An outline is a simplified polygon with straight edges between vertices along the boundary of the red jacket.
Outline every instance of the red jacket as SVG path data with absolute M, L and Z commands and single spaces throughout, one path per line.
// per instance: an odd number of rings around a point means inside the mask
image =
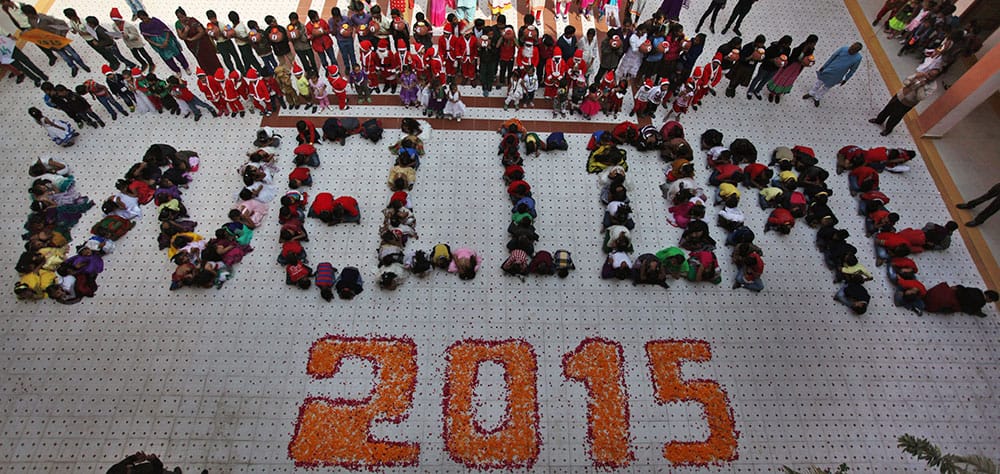
M 360 212 L 357 202 L 353 197 L 347 196 L 343 196 L 336 198 L 333 202 L 333 206 L 339 206 L 343 208 L 347 215 L 354 217 L 359 216 Z

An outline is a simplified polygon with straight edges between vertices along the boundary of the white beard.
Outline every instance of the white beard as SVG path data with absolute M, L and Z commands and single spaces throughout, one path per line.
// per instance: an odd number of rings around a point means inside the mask
M 530 47 L 524 47 L 522 50 L 522 56 L 529 58 L 533 57 L 533 47 L 529 48 Z
M 385 59 L 389 54 L 387 50 L 381 50 L 381 49 L 377 51 L 377 55 L 382 59 Z

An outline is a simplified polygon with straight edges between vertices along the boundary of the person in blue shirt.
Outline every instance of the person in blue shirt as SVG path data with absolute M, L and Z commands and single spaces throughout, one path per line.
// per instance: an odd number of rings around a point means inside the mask
M 850 46 L 844 46 L 835 51 L 817 72 L 817 81 L 809 92 L 803 96 L 804 100 L 812 99 L 815 106 L 819 107 L 821 99 L 830 89 L 838 84 L 842 86 L 855 74 L 862 60 L 861 50 L 863 46 L 860 42 L 856 42 Z

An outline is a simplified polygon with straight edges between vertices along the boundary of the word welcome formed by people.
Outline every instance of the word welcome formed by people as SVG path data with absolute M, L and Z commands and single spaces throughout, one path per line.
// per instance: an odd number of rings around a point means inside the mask
M 372 431 L 373 423 L 402 423 L 411 407 L 418 374 L 416 344 L 410 338 L 380 337 L 359 338 L 330 335 L 317 340 L 310 349 L 306 372 L 316 380 L 333 378 L 344 360 L 353 357 L 372 363 L 374 386 L 367 398 L 356 400 L 310 396 L 303 402 L 288 450 L 290 458 L 300 467 L 336 466 L 354 469 L 375 469 L 383 467 L 419 466 L 421 443 L 377 438 Z M 473 469 L 531 468 L 538 459 L 542 443 L 539 424 L 537 356 L 532 345 L 521 339 L 492 341 L 469 339 L 453 343 L 445 352 L 446 364 L 442 403 L 444 449 L 453 461 Z M 704 441 L 666 441 L 661 456 L 673 465 L 703 466 L 736 460 L 738 435 L 726 392 L 719 383 L 711 380 L 685 380 L 680 376 L 683 362 L 708 362 L 712 357 L 709 343 L 699 340 L 653 340 L 644 344 L 656 401 L 660 404 L 691 402 L 701 404 L 710 434 Z M 635 458 L 631 444 L 629 399 L 624 377 L 624 352 L 621 343 L 601 338 L 588 338 L 562 357 L 563 376 L 570 381 L 582 383 L 587 391 L 587 452 L 594 467 L 613 469 L 627 467 Z M 497 363 L 504 371 L 506 406 L 498 428 L 487 430 L 476 419 L 474 396 L 482 363 Z

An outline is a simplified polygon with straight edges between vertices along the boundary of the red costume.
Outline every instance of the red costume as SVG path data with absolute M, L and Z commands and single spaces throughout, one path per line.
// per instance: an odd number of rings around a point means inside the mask
M 553 51 L 553 57 L 549 59 L 545 66 L 544 79 L 544 87 L 545 85 L 544 97 L 549 98 L 555 97 L 561 81 L 565 76 L 568 70 L 569 66 L 566 62 L 562 60 L 560 47 L 556 47 Z
M 220 114 L 224 114 L 228 112 L 225 102 L 222 98 L 222 87 L 220 83 L 209 77 L 205 73 L 200 67 L 196 69 L 197 79 L 197 85 L 208 101 L 210 101 Z
M 428 48 L 425 58 L 425 62 L 428 76 L 428 80 L 432 80 L 436 78 L 444 85 L 447 81 L 447 77 L 444 68 L 444 64 L 441 58 L 439 57 L 435 48 Z
M 398 82 L 401 64 L 399 54 L 395 51 L 388 48 L 388 40 L 384 39 L 379 41 L 376 57 L 377 67 L 380 78 L 385 85 L 395 87 Z
M 446 23 L 444 27 L 444 34 L 439 38 L 438 45 L 438 50 L 446 72 L 448 76 L 455 76 L 458 72 L 459 62 L 464 53 L 464 41 L 460 38 L 452 34 L 453 29 L 450 23 Z
M 249 68 L 246 77 L 249 82 L 250 95 L 254 106 L 262 115 L 266 115 L 268 111 L 268 106 L 271 94 L 265 81 L 259 79 L 257 71 L 253 68 Z
M 360 43 L 360 48 L 359 62 L 362 70 L 368 77 L 368 86 L 373 89 L 377 88 L 379 84 L 377 67 L 378 59 L 372 48 L 371 41 L 365 40 Z
M 529 66 L 533 67 L 537 69 L 539 62 L 538 52 L 534 46 L 534 44 L 530 42 L 526 42 L 517 52 L 515 66 L 517 68 L 523 68 Z
M 463 79 L 473 81 L 477 78 L 478 62 L 478 50 L 479 40 L 470 33 L 468 33 L 461 38 L 463 53 L 461 57 L 461 71 Z
M 331 85 L 332 93 L 336 97 L 338 104 L 338 109 L 343 110 L 349 108 L 347 105 L 347 95 L 348 81 L 340 75 L 338 66 L 334 65 L 327 66 L 327 79 Z
M 223 97 L 227 106 L 232 114 L 241 113 L 245 112 L 238 89 L 239 85 L 237 81 L 242 82 L 235 70 L 226 80 L 223 70 L 219 69 L 215 75 L 215 79 L 223 83 Z

